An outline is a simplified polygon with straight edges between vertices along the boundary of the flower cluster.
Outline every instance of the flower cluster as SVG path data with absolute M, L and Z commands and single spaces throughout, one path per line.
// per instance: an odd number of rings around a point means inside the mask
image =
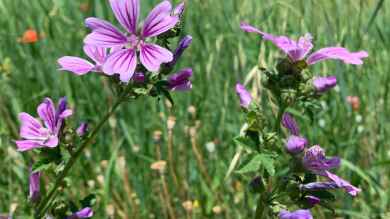
M 165 70 L 165 68 L 172 68 L 176 63 L 186 48 L 190 45 L 192 40 L 191 36 L 186 36 L 180 41 L 178 46 L 174 53 L 168 49 L 166 39 L 171 38 L 172 34 L 167 33 L 171 31 L 177 31 L 178 26 L 184 10 L 184 3 L 179 4 L 176 8 L 172 8 L 171 1 L 163 1 L 154 8 L 145 19 L 142 26 L 139 25 L 140 9 L 140 0 L 109 0 L 114 15 L 124 31 L 122 31 L 107 21 L 93 17 L 85 19 L 85 24 L 92 32 L 85 37 L 84 42 L 84 52 L 93 62 L 78 57 L 66 56 L 59 59 L 58 62 L 61 70 L 69 71 L 77 75 L 82 75 L 92 72 L 97 72 L 109 76 L 119 75 L 119 80 L 125 84 L 132 80 L 138 83 L 144 83 L 145 75 L 147 71 L 152 73 Z M 187 78 L 189 70 L 187 69 L 177 73 L 183 77 Z M 176 86 L 188 87 L 189 80 L 185 80 L 179 86 L 175 80 Z M 167 88 L 171 90 L 171 84 Z
M 143 22 L 140 22 L 140 0 L 108 0 L 114 14 L 121 27 L 121 30 L 109 22 L 98 18 L 92 17 L 86 19 L 85 24 L 91 31 L 84 39 L 83 51 L 89 59 L 71 56 L 65 56 L 58 59 L 59 70 L 68 71 L 79 76 L 94 72 L 100 75 L 108 77 L 113 86 L 113 90 L 116 96 L 116 103 L 89 134 L 89 125 L 83 121 L 77 128 L 73 128 L 66 120 L 73 114 L 73 110 L 68 108 L 66 98 L 61 98 L 56 106 L 50 98 L 46 98 L 37 108 L 38 119 L 25 112 L 19 113 L 21 139 L 15 141 L 18 151 L 37 150 L 39 159 L 30 167 L 30 191 L 29 198 L 35 209 L 35 217 L 40 218 L 44 216 L 50 217 L 74 219 L 79 218 L 88 218 L 93 216 L 92 203 L 90 203 L 89 196 L 82 201 L 79 210 L 75 210 L 76 203 L 66 203 L 56 199 L 58 188 L 64 184 L 64 179 L 72 166 L 85 147 L 90 145 L 102 125 L 122 102 L 142 96 L 163 96 L 172 101 L 169 91 L 186 91 L 192 89 L 192 83 L 190 79 L 193 73 L 191 68 L 185 68 L 174 74 L 171 74 L 183 53 L 190 45 L 192 41 L 192 37 L 188 35 L 179 40 L 177 48 L 172 52 L 170 48 L 171 39 L 178 37 L 183 27 L 182 19 L 185 8 L 184 2 L 179 4 L 174 8 L 169 0 L 162 0 L 148 15 Z M 53 187 L 44 197 L 41 193 L 41 176 L 44 170 L 50 170 L 51 166 L 56 178 Z
M 239 172 L 258 171 L 256 177 L 251 181 L 250 186 L 257 193 L 261 195 L 256 213 L 256 218 L 262 218 L 266 215 L 278 216 L 282 219 L 313 219 L 312 215 L 309 209 L 317 205 L 323 205 L 329 207 L 329 197 L 334 197 L 328 190 L 343 189 L 354 198 L 361 190 L 335 174 L 331 171 L 340 167 L 341 159 L 338 157 L 326 158 L 325 151 L 319 145 L 309 146 L 309 141 L 301 133 L 296 121 L 291 114 L 286 112 L 287 109 L 299 106 L 309 106 L 327 91 L 336 86 L 338 79 L 334 76 L 313 76 L 309 71 L 308 67 L 321 61 L 332 59 L 340 60 L 347 64 L 360 65 L 368 55 L 366 51 L 352 52 L 342 47 L 326 47 L 310 54 L 313 47 L 311 34 L 307 34 L 296 41 L 285 36 L 276 36 L 262 31 L 245 23 L 241 23 L 241 29 L 247 32 L 253 32 L 258 34 L 266 41 L 270 41 L 284 53 L 287 57 L 280 59 L 274 69 L 260 69 L 264 74 L 263 84 L 270 92 L 271 96 L 270 101 L 279 108 L 274 122 L 270 122 L 271 118 L 265 117 L 265 109 L 257 103 L 249 91 L 241 84 L 237 83 L 235 89 L 240 101 L 240 105 L 246 113 L 246 123 L 243 127 L 244 132 L 234 139 L 238 144 L 247 148 L 249 152 L 249 162 L 243 166 Z M 283 151 L 290 155 L 292 161 L 288 163 L 289 168 L 286 177 L 277 177 L 271 180 L 266 179 L 275 176 L 275 162 L 285 163 L 277 158 L 281 156 Z M 281 125 L 286 128 L 289 134 L 283 141 L 282 133 L 279 128 Z M 294 211 L 287 211 L 292 203 L 288 199 L 302 209 Z M 280 150 L 280 145 L 284 144 L 284 150 Z M 267 186 L 268 181 L 274 182 Z M 266 197 L 271 197 L 269 202 Z M 321 178 L 325 179 L 317 181 Z

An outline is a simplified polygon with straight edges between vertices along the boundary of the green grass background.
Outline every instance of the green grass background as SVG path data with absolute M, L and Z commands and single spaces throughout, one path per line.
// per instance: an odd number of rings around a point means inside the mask
M 278 1 L 256 0 L 188 0 L 185 18 L 185 32 L 193 36 L 193 43 L 182 58 L 178 67 L 192 67 L 194 71 L 193 88 L 191 92 L 172 94 L 176 104 L 174 108 L 168 108 L 164 102 L 149 98 L 144 98 L 124 105 L 105 127 L 94 144 L 71 172 L 71 187 L 64 190 L 63 194 L 70 199 L 77 200 L 90 192 L 97 193 L 96 218 L 106 218 L 110 214 L 114 218 L 165 218 L 167 214 L 167 203 L 161 199 L 162 189 L 162 179 L 150 166 L 157 158 L 153 134 L 157 130 L 162 131 L 162 159 L 167 160 L 168 131 L 167 120 L 170 115 L 176 117 L 176 124 L 173 130 L 173 155 L 179 178 L 184 186 L 176 187 L 168 171 L 164 176 L 170 197 L 170 201 L 177 218 L 249 218 L 255 206 L 254 195 L 247 190 L 248 178 L 235 174 L 228 179 L 224 179 L 229 164 L 237 149 L 231 139 L 238 133 L 243 119 L 233 87 L 237 81 L 244 81 L 251 69 L 259 62 L 266 66 L 272 66 L 276 58 L 282 54 L 271 44 L 260 42 L 258 35 L 245 33 L 239 29 L 239 21 L 246 21 L 268 32 L 298 37 L 309 31 L 314 36 L 315 50 L 326 46 L 341 45 L 353 50 L 366 49 L 370 55 L 361 68 L 330 61 L 315 66 L 311 70 L 319 75 L 334 74 L 339 78 L 339 88 L 322 97 L 323 112 L 315 115 L 314 123 L 305 117 L 298 118 L 302 131 L 311 141 L 324 147 L 329 155 L 339 155 L 346 160 L 337 173 L 359 186 L 363 191 L 356 199 L 352 200 L 341 192 L 337 193 L 337 213 L 342 218 L 389 218 L 389 192 L 388 188 L 390 156 L 389 135 L 390 37 L 390 1 L 374 0 L 282 0 Z M 92 74 L 81 77 L 57 70 L 56 60 L 63 55 L 82 56 L 82 40 L 88 31 L 82 23 L 86 17 L 95 16 L 116 22 L 107 2 L 102 0 L 0 0 L 0 7 L 0 78 L 0 212 L 6 213 L 16 206 L 15 215 L 26 219 L 29 211 L 26 203 L 28 192 L 28 166 L 34 153 L 17 153 L 13 141 L 17 137 L 18 127 L 17 114 L 23 111 L 34 114 L 38 103 L 48 96 L 56 99 L 65 95 L 76 112 L 73 121 L 75 127 L 79 121 L 86 120 L 95 124 L 112 102 L 112 95 L 104 79 Z M 211 187 L 199 169 L 188 130 L 192 128 L 196 130 L 196 144 L 211 180 Z M 46 36 L 35 44 L 20 44 L 17 40 L 29 26 Z M 358 96 L 362 104 L 356 113 L 345 100 L 348 95 Z M 159 1 L 155 0 L 142 0 L 142 18 Z M 182 205 L 185 200 L 196 201 L 199 205 L 190 213 L 186 213 Z M 315 218 L 326 218 L 324 209 L 315 208 Z M 205 146 L 210 141 L 216 141 L 215 152 L 209 152 Z M 89 3 L 90 9 L 86 12 L 80 11 L 80 4 Z M 226 213 L 215 213 L 215 206 L 221 206 Z M 195 116 L 187 111 L 191 105 L 197 110 Z M 48 187 L 52 179 L 45 177 L 45 182 Z

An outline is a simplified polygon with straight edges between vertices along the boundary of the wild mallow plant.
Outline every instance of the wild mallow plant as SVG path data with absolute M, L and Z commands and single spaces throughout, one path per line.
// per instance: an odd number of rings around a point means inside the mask
M 294 110 L 313 113 L 313 106 L 317 105 L 318 99 L 337 84 L 336 76 L 316 76 L 310 72 L 310 66 L 324 60 L 333 59 L 340 60 L 347 64 L 360 65 L 368 55 L 366 51 L 352 52 L 342 47 L 331 47 L 323 48 L 313 53 L 309 54 L 313 47 L 312 38 L 310 34 L 300 37 L 297 41 L 285 36 L 276 36 L 262 31 L 245 23 L 241 23 L 241 29 L 246 32 L 256 33 L 261 36 L 263 41 L 270 41 L 283 52 L 286 56 L 278 61 L 275 67 L 268 69 L 260 68 L 263 87 L 268 90 L 270 102 L 258 104 L 244 86 L 238 83 L 236 87 L 236 92 L 239 97 L 241 106 L 245 114 L 246 122 L 243 127 L 241 134 L 234 139 L 238 146 L 246 152 L 246 159 L 237 172 L 243 174 L 251 174 L 252 179 L 250 184 L 251 191 L 259 195 L 255 215 L 255 219 L 279 217 L 281 219 L 313 219 L 310 209 L 316 206 L 322 206 L 333 211 L 332 204 L 335 198 L 331 191 L 337 189 L 342 189 L 349 195 L 353 197 L 357 196 L 361 190 L 340 177 L 333 172 L 340 166 L 340 157 L 327 157 L 323 148 L 317 144 L 313 146 L 300 130 L 294 118 L 288 111 Z M 284 130 L 289 134 L 285 137 L 283 133 Z M 271 115 L 271 108 L 274 109 Z
M 92 208 L 97 199 L 93 194 L 86 196 L 82 201 L 68 200 L 62 191 L 71 184 L 67 178 L 73 166 L 82 155 L 85 149 L 93 143 L 99 131 L 119 106 L 132 100 L 146 96 L 159 98 L 164 97 L 172 101 L 170 91 L 185 91 L 193 88 L 190 79 L 192 75 L 192 68 L 186 68 L 174 74 L 172 72 L 184 51 L 191 44 L 192 36 L 185 36 L 180 39 L 177 48 L 173 51 L 171 47 L 172 41 L 182 35 L 183 25 L 184 2 L 173 8 L 170 1 L 162 1 L 150 12 L 141 26 L 139 25 L 140 9 L 140 0 L 109 0 L 112 10 L 123 31 L 106 21 L 98 18 L 87 18 L 84 23 L 92 31 L 84 39 L 84 51 L 89 60 L 82 58 L 70 56 L 61 57 L 58 61 L 61 70 L 67 71 L 79 76 L 93 72 L 97 75 L 105 77 L 110 81 L 110 85 L 115 96 L 115 102 L 105 115 L 96 123 L 89 124 L 82 122 L 76 128 L 71 119 L 74 112 L 69 106 L 65 97 L 61 98 L 56 105 L 52 99 L 46 97 L 37 108 L 38 119 L 33 115 L 23 112 L 18 115 L 21 123 L 20 132 L 20 140 L 15 141 L 19 152 L 33 151 L 37 155 L 34 163 L 30 169 L 30 190 L 29 199 L 35 211 L 35 218 L 88 218 L 93 216 Z M 49 184 L 43 183 L 43 175 L 49 180 Z

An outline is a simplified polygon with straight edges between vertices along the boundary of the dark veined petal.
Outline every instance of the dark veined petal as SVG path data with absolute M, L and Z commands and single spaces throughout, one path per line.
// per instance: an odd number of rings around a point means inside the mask
M 43 144 L 44 140 L 17 140 L 15 142 L 17 146 L 17 150 L 21 152 L 43 147 Z
M 127 37 L 111 24 L 109 22 L 96 18 L 87 18 L 85 22 L 87 27 L 91 28 L 93 31 L 85 37 L 84 42 L 85 44 L 108 48 L 109 47 L 122 46 L 126 44 L 127 42 Z
M 174 15 L 172 16 L 171 14 L 172 6 L 170 2 L 165 0 L 156 6 L 149 14 L 145 21 L 142 31 L 142 36 L 145 37 L 150 37 L 157 36 L 171 29 L 176 25 L 179 20 L 179 17 Z
M 159 70 L 161 64 L 163 63 L 167 63 L 173 60 L 173 54 L 168 50 L 162 47 L 155 44 L 142 43 L 140 47 L 140 60 L 141 62 L 145 67 L 147 69 L 150 71 L 155 72 Z
M 252 101 L 252 97 L 251 95 L 242 84 L 238 83 L 237 83 L 235 88 L 236 92 L 236 93 L 239 97 L 240 101 L 240 105 L 244 108 L 248 108 L 250 104 Z
M 40 117 L 44 122 L 45 126 L 53 133 L 55 133 L 55 132 L 57 125 L 56 113 L 55 106 L 53 102 L 50 98 L 45 98 L 43 102 L 38 106 L 37 111 L 37 112 Z
M 95 62 L 95 63 L 100 65 L 103 64 L 107 55 L 107 48 L 99 47 L 91 45 L 84 45 L 83 49 L 85 54 Z
M 282 125 L 289 130 L 292 135 L 300 136 L 299 135 L 299 128 L 297 124 L 297 123 L 293 117 L 290 113 L 284 113 L 282 117 Z
M 137 65 L 137 61 L 136 52 L 132 49 L 122 49 L 110 54 L 103 66 L 103 71 L 108 74 L 112 75 L 113 74 L 120 74 L 120 80 L 124 82 L 128 82 L 132 77 L 135 71 Z
M 311 212 L 308 210 L 301 209 L 291 212 L 284 210 L 280 211 L 279 215 L 279 219 L 313 219 Z
M 139 18 L 140 8 L 140 4 L 139 0 L 110 0 L 111 7 L 115 15 L 115 16 L 119 22 L 129 33 L 136 34 L 137 24 Z
M 21 123 L 20 132 L 20 136 L 23 138 L 28 139 L 41 140 L 45 140 L 47 137 L 47 129 L 45 133 L 45 129 L 39 121 L 30 115 L 26 113 L 22 112 L 18 116 Z

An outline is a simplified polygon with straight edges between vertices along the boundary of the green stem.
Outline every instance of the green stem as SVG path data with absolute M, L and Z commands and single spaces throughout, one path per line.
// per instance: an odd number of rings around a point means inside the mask
M 123 97 L 120 97 L 115 103 L 112 107 L 98 124 L 91 132 L 89 136 L 81 145 L 77 150 L 70 158 L 68 162 L 65 166 L 63 171 L 58 176 L 54 184 L 54 185 L 46 197 L 42 200 L 37 208 L 35 216 L 35 218 L 42 218 L 48 209 L 47 206 L 49 205 L 57 190 L 60 186 L 72 167 L 81 155 L 85 148 L 92 144 L 97 134 L 106 122 L 115 111 L 118 107 L 123 101 Z
M 262 219 L 264 216 L 264 214 L 266 206 L 262 196 L 261 196 L 258 201 L 258 203 L 256 209 L 255 215 L 255 219 Z

